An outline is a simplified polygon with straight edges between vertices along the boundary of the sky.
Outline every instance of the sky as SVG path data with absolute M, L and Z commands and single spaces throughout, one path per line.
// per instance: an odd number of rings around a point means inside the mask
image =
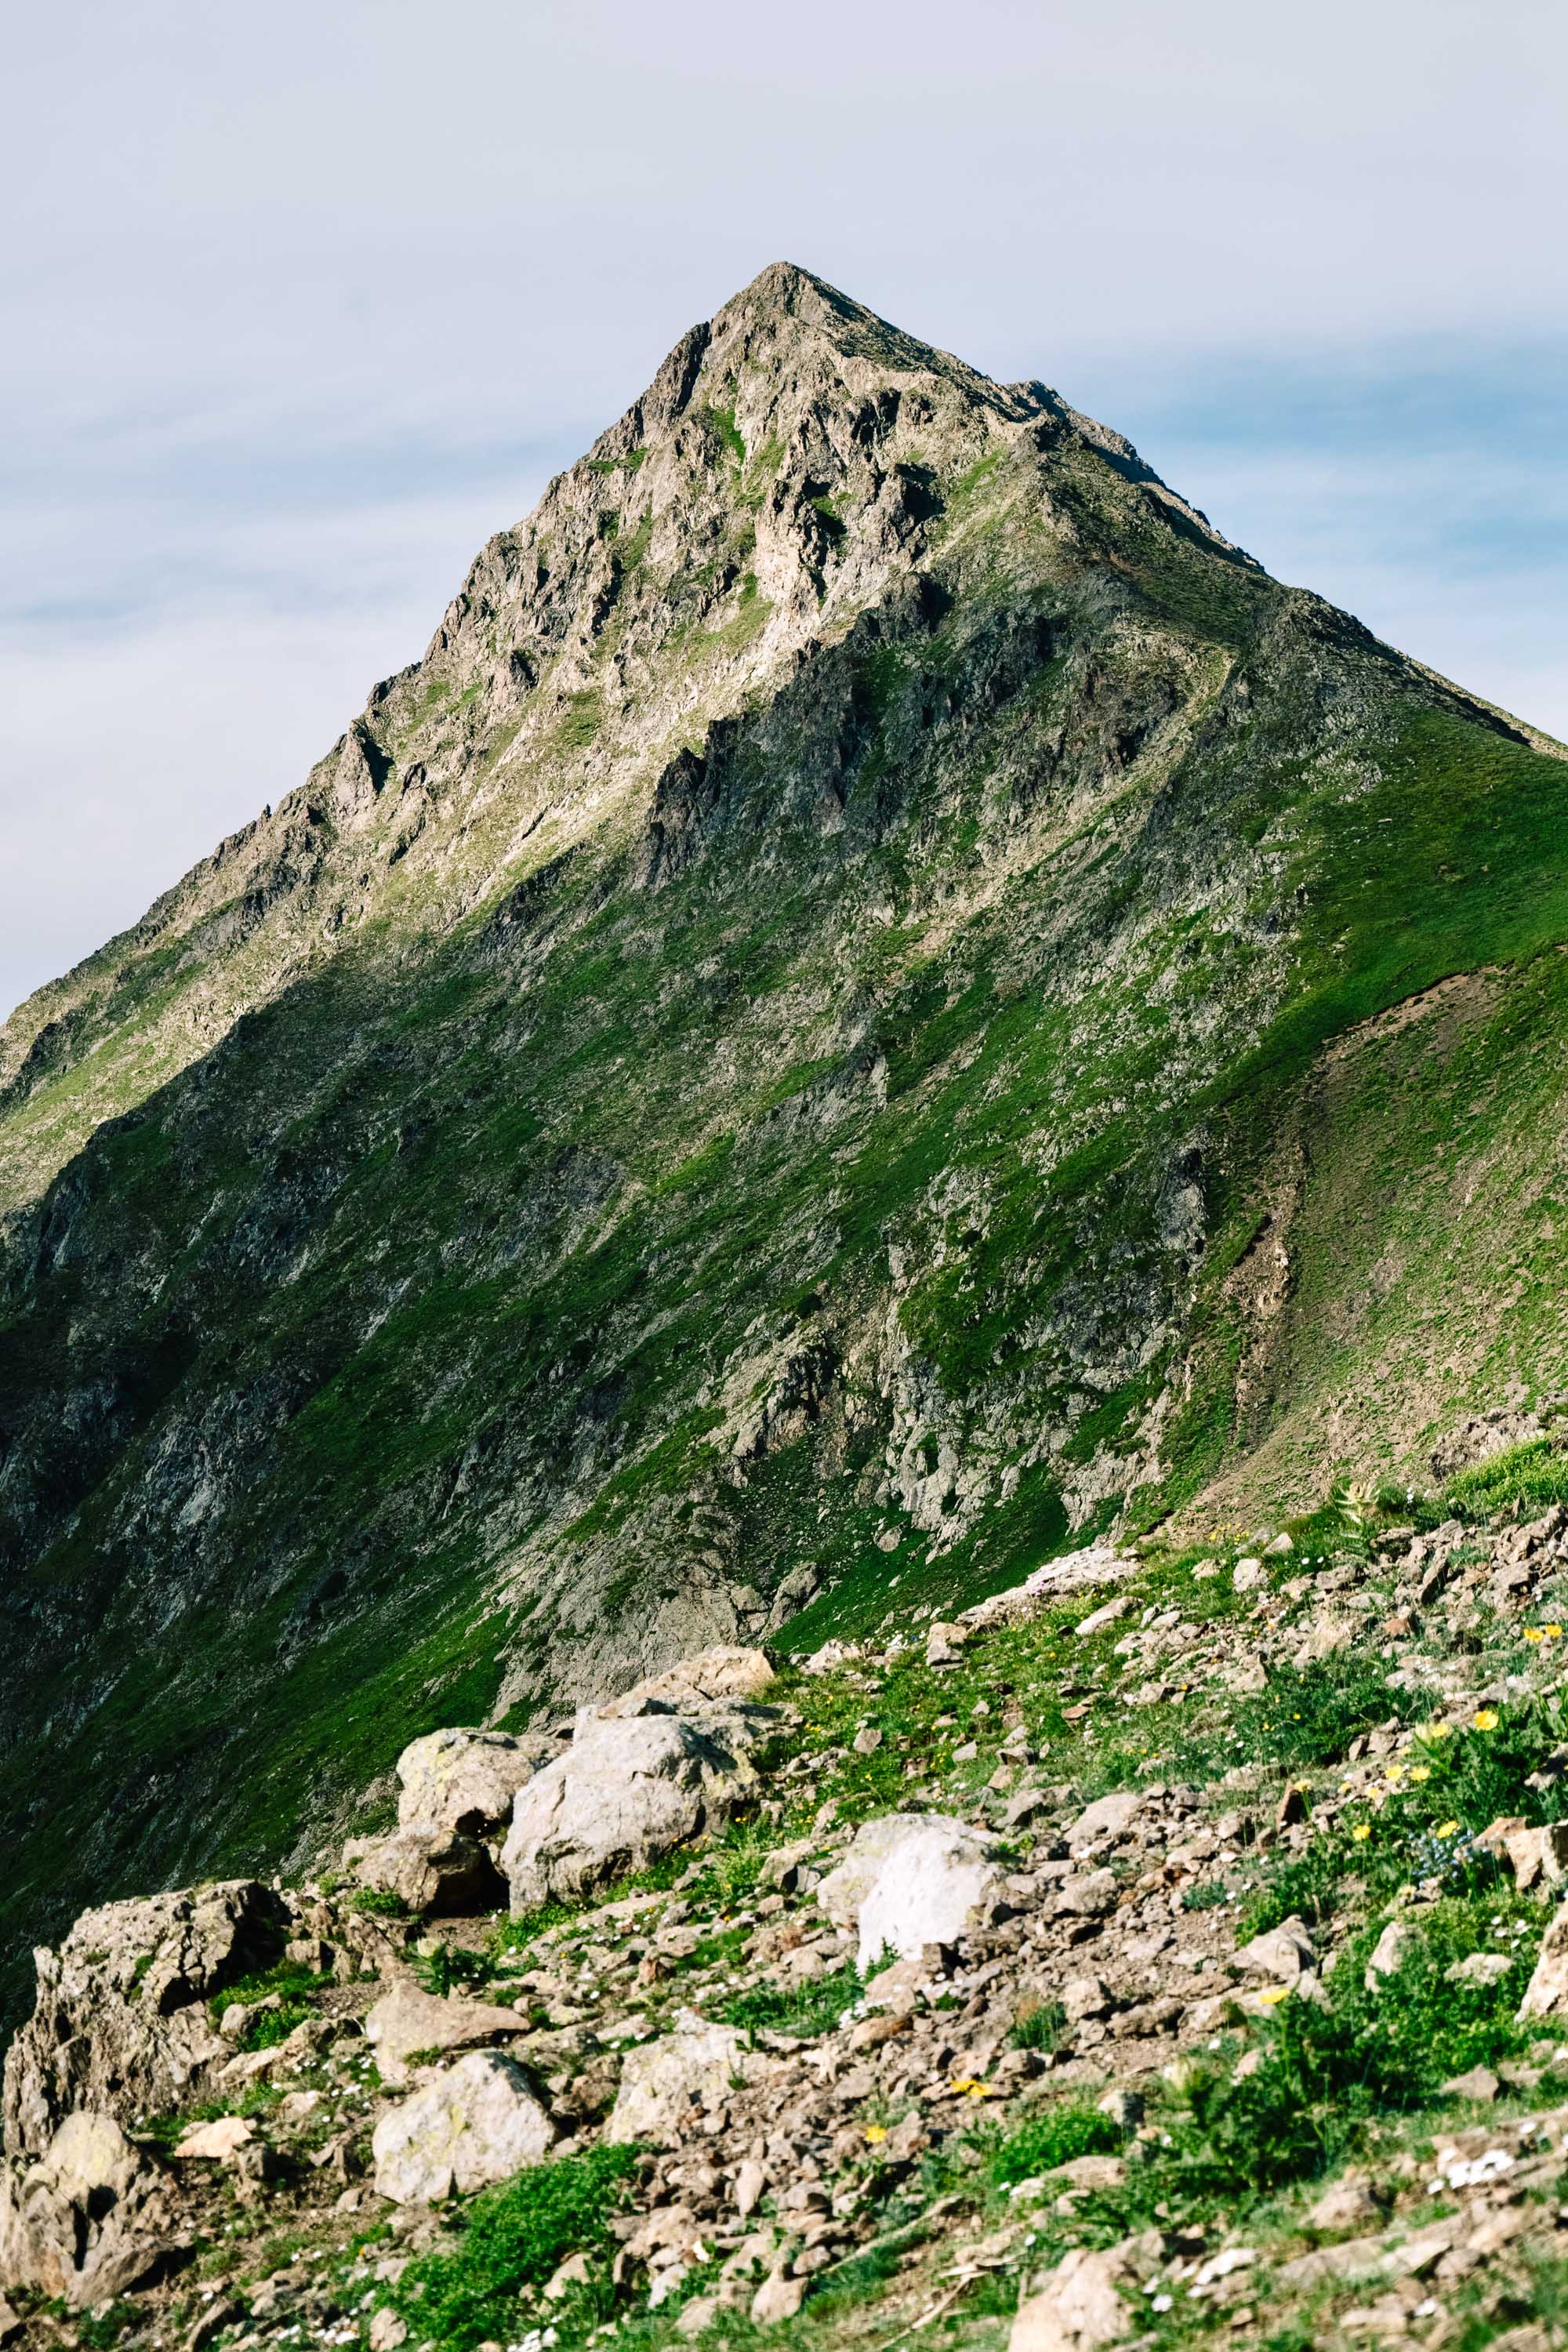
M 785 12 L 701 0 L 309 0 L 241 10 L 177 0 L 63 0 L 12 19 L 0 109 L 0 263 L 7 361 L 0 383 L 0 1013 L 126 925 L 216 841 L 296 784 L 382 677 L 419 656 L 473 554 L 638 394 L 677 337 L 775 258 L 806 265 L 906 328 L 1001 377 L 1037 376 L 1131 436 L 1151 463 L 1279 576 L 1314 587 L 1463 684 L 1568 737 L 1568 239 L 1564 239 L 1568 15 L 1559 0 L 1315 0 L 1310 10 L 1231 0 L 798 0 Z

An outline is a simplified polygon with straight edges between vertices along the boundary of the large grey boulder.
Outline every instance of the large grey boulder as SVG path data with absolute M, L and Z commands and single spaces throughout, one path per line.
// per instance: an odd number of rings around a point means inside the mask
M 100 1906 L 79 1916 L 58 1951 L 37 1949 L 37 1992 L 33 2015 L 13 2039 L 5 2064 L 4 2111 L 5 2144 L 12 2155 L 43 2156 L 65 2117 L 83 2109 L 127 2122 L 188 2105 L 205 2080 L 233 2054 L 209 2015 L 208 2003 L 225 1986 L 281 1957 L 290 1915 L 281 1897 L 256 1880 L 239 1880 Z
M 110 2115 L 82 2111 L 68 2116 L 52 2136 L 43 2158 L 23 2176 L 0 2171 L 0 2286 L 30 2286 L 79 2308 L 111 2300 L 149 2277 L 164 2258 L 161 2240 L 168 2226 L 158 2174 Z
M 727 1724 L 679 1715 L 655 1713 L 626 1717 L 587 1715 L 579 1719 L 571 1750 L 518 1791 L 501 1860 L 515 1915 L 553 1900 L 570 1898 L 643 1864 L 724 1819 L 755 1789 L 757 1775 L 745 1751 L 747 1743 Z
M 401 1828 L 423 1826 L 486 1840 L 500 1835 L 509 1821 L 515 1791 L 560 1754 L 560 1743 L 545 1734 L 518 1738 L 494 1731 L 447 1727 L 425 1736 L 405 1748 L 395 1767 L 401 1785 L 397 1816 Z
M 629 2052 L 625 2059 L 616 2101 L 604 2130 L 610 2142 L 672 2146 L 695 2116 L 715 2112 L 729 2101 L 737 2084 L 763 2079 L 773 2063 L 749 2047 L 745 2035 L 723 2024 L 695 2023 Z
M 430 2203 L 457 2191 L 466 2194 L 506 2179 L 543 2160 L 555 2137 L 553 2125 L 521 2066 L 493 2050 L 471 2053 L 380 2119 L 372 2139 L 376 2189 L 398 2204 Z
M 996 1841 L 957 1819 L 935 1814 L 892 1814 L 867 1822 L 857 1833 L 843 1862 L 824 1879 L 816 1893 L 819 1905 L 837 1926 L 858 1931 L 858 1964 L 864 1971 L 889 1948 L 901 1958 L 916 1956 L 925 1946 L 955 1942 L 968 1931 L 974 1908 L 995 1899 L 1001 1892 L 1002 1872 L 995 1859 Z

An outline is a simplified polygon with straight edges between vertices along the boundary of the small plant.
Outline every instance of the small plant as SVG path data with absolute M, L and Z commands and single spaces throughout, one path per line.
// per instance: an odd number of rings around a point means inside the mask
M 1082 2155 L 1119 2153 L 1123 2144 L 1123 2132 L 1112 2116 L 1091 2105 L 1068 2102 L 1034 2116 L 999 2142 L 991 2155 L 991 2178 L 997 2186 L 1006 2186 L 1049 2172 Z
M 1008 2038 L 1013 2047 L 1047 2053 L 1055 2050 L 1066 2025 L 1065 2011 L 1059 2001 L 1027 1999 L 1020 2002 Z
M 389 1917 L 405 1918 L 410 1916 L 410 1908 L 405 1899 L 393 1890 L 375 1888 L 362 1888 L 352 1899 L 352 1907 L 363 1913 Z
M 491 1955 L 432 1940 L 417 1948 L 414 1959 L 414 1970 L 424 1990 L 440 1997 L 447 1998 L 459 1984 L 473 1990 L 487 1983 L 496 1966 Z
M 1222 1906 L 1228 1899 L 1228 1891 L 1223 1880 L 1215 1879 L 1194 1883 L 1184 1889 L 1181 1897 L 1182 1908 L 1187 1912 L 1197 1913 Z
M 863 1993 L 863 1979 L 852 1964 L 808 1984 L 786 1990 L 763 1987 L 737 1995 L 717 2012 L 721 2021 L 749 2032 L 775 2032 L 809 2038 L 831 2032 Z
M 410 2264 L 385 2298 L 407 2321 L 417 2341 L 434 2340 L 447 2352 L 469 2352 L 483 2341 L 516 2341 L 533 2297 L 567 2257 L 580 2252 L 589 2257 L 591 2279 L 573 2298 L 583 2315 L 603 2316 L 608 2306 L 609 2220 L 620 2209 L 639 2154 L 634 2147 L 600 2147 L 526 2170 L 511 2182 L 474 2200 L 460 2241 L 452 2251 L 429 2253 Z M 570 2301 L 551 2313 L 557 2325 L 572 2316 Z
M 1568 1456 L 1551 1437 L 1543 1437 L 1502 1450 L 1450 1482 L 1447 1498 L 1455 1511 L 1465 1517 L 1479 1517 L 1510 1508 L 1542 1511 L 1555 1504 L 1568 1502 Z

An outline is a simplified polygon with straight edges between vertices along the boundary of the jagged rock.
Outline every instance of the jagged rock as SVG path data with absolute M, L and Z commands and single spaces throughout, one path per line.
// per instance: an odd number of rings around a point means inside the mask
M 1483 2103 L 1494 2101 L 1499 2095 L 1501 2086 L 1498 2076 L 1483 2064 L 1479 2064 L 1447 2081 L 1440 2085 L 1441 2095 Z
M 1516 1886 L 1522 1892 L 1540 1886 L 1559 1886 L 1568 1876 L 1568 1822 L 1561 1822 L 1533 1828 L 1520 1822 L 1506 1832 L 1500 1841 L 1514 1876 Z
M 679 1714 L 700 1714 L 706 1707 L 759 1699 L 775 1679 L 774 1670 L 764 1653 L 757 1649 L 721 1644 L 704 1651 L 637 1684 L 627 1693 L 595 1710 L 605 1719 L 641 1715 L 658 1706 Z
M 500 1895 L 500 1884 L 491 1854 L 475 1837 L 447 1828 L 415 1822 L 382 1837 L 351 1841 L 344 1846 L 343 1861 L 366 1888 L 398 1895 L 411 1912 L 429 1916 L 467 1915 L 491 1906 Z
M 373 2006 L 364 2021 L 365 2037 L 374 2051 L 378 2070 L 384 2080 L 399 2088 L 410 2079 L 407 2062 L 413 2053 L 423 2051 L 444 2053 L 461 2049 L 483 2046 L 525 2031 L 525 2021 L 511 2009 L 455 1996 L 441 1998 L 410 1984 L 400 1984 Z
M 1559 1907 L 1549 1925 L 1540 1947 L 1536 1964 L 1518 2011 L 1519 2020 L 1559 2014 L 1568 2008 L 1568 1901 Z
M 1510 1973 L 1514 1964 L 1511 1956 L 1505 1952 L 1483 1951 L 1475 1952 L 1449 1966 L 1444 1972 L 1445 1980 L 1458 1984 L 1485 1987 L 1498 1983 Z
M 166 2226 L 157 2172 L 110 2115 L 81 2110 L 68 2116 L 51 2137 L 41 2159 L 19 2180 L 10 2172 L 0 2174 L 0 2284 L 36 2287 L 79 2308 L 110 2300 L 149 2277 L 167 2256 L 160 2233 Z
M 510 1818 L 515 1790 L 560 1754 L 560 1743 L 544 1734 L 518 1738 L 494 1731 L 443 1728 L 413 1742 L 400 1755 L 396 1769 L 401 1786 L 398 1806 L 399 1825 L 462 1833 L 481 1841 L 500 1834 Z
M 963 1647 L 969 1638 L 970 1628 L 960 1623 L 936 1621 L 928 1627 L 925 1650 L 925 1663 L 928 1668 L 941 1668 L 960 1663 Z
M 207 2003 L 226 1984 L 270 1964 L 283 1950 L 289 1913 L 280 1896 L 256 1880 L 238 1880 L 100 1906 L 79 1917 L 58 1951 L 37 1950 L 37 1990 L 34 2012 L 11 2042 L 5 2066 L 5 2134 L 12 2153 L 42 2155 L 66 2116 L 86 2109 L 126 2121 L 187 2105 L 202 2079 L 232 2055 L 210 2018 Z
M 1008 2352 L 1095 2352 L 1097 2347 L 1113 2343 L 1132 2331 L 1134 2313 L 1120 2290 L 1129 2280 L 1129 2264 L 1121 2246 L 1094 2251 L 1073 2249 L 1050 2274 L 1046 2285 L 1018 2307 L 1008 2339 Z
M 691 2120 L 725 2105 L 737 2084 L 763 2081 L 773 2062 L 748 2046 L 747 2037 L 730 2026 L 697 2021 L 626 2053 L 615 2105 L 605 2128 L 605 2138 L 615 2143 L 643 2141 L 660 2146 L 673 2145 Z
M 918 1955 L 923 1947 L 953 1942 L 967 1932 L 974 1906 L 995 1900 L 1001 1893 L 1003 1873 L 994 1860 L 995 1840 L 961 1822 L 942 1815 L 894 1814 L 868 1822 L 858 1830 L 843 1863 L 825 1878 L 816 1893 L 820 1906 L 836 1925 L 858 1930 L 858 1964 L 865 1971 L 889 1947 L 901 1958 Z
M 466 2194 L 507 2179 L 543 2160 L 556 2135 L 549 2115 L 535 2095 L 527 2074 L 514 2061 L 494 2051 L 471 2053 L 384 2116 L 376 2126 L 372 2143 L 377 2191 L 399 2204 L 426 2204 L 443 2199 L 455 2189 Z
M 519 1791 L 501 1859 L 515 1915 L 553 1899 L 576 1896 L 595 1884 L 638 1866 L 724 1818 L 753 1790 L 756 1776 L 741 1743 L 710 1723 L 673 1715 L 653 1714 L 626 1718 L 581 1717 L 570 1751 Z

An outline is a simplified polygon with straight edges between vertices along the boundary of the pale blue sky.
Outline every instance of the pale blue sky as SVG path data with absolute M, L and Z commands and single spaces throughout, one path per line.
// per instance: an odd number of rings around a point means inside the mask
M 1320 588 L 1407 649 L 1561 734 L 1568 734 L 1568 491 L 1563 163 L 1568 14 L 1552 0 L 1321 0 L 1309 12 L 1215 0 L 934 5 L 934 0 L 806 0 L 766 16 L 702 0 L 520 6 L 499 0 L 282 0 L 247 13 L 171 0 L 63 0 L 11 30 L 0 149 L 7 366 L 0 392 L 0 1009 L 100 942 L 223 834 L 296 782 L 381 677 L 419 653 L 473 551 L 637 394 L 677 335 L 774 257 L 802 261 L 910 329 L 1004 376 L 1036 374 L 1133 436 L 1150 460 L 1279 575 Z

